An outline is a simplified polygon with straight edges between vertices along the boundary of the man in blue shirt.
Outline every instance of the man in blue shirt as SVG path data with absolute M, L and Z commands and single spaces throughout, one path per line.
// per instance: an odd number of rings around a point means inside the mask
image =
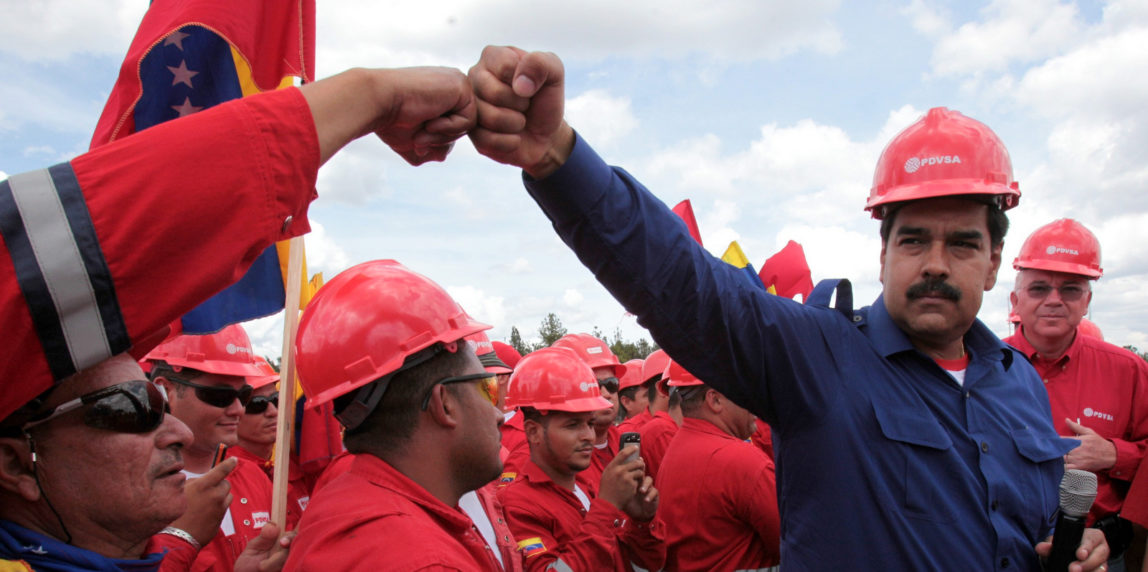
M 1036 570 L 1053 523 L 1064 455 L 1072 446 L 1053 432 L 1047 397 L 1032 367 L 976 319 L 983 293 L 994 286 L 1008 220 L 1002 213 L 1020 198 L 1004 145 L 986 126 L 957 113 L 937 108 L 897 137 L 883 153 L 867 208 L 882 221 L 881 279 L 885 290 L 872 306 L 853 312 L 847 287 L 838 291 L 838 309 L 803 305 L 762 292 L 741 279 L 737 270 L 704 252 L 669 209 L 623 170 L 607 166 L 563 120 L 563 67 L 555 55 L 508 48 L 487 48 L 469 75 L 479 100 L 479 126 L 470 135 L 480 153 L 524 169 L 527 189 L 580 259 L 677 362 L 771 424 L 776 441 L 779 503 L 782 519 L 781 562 L 786 570 Z M 1108 551 L 1101 535 L 1089 532 L 1072 569 L 1101 570 Z

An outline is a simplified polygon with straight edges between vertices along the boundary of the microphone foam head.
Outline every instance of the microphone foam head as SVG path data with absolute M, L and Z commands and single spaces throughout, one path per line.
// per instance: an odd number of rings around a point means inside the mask
M 1061 512 L 1074 517 L 1081 517 L 1087 514 L 1097 494 L 1097 476 L 1090 471 L 1075 470 L 1066 470 L 1059 487 L 1059 496 Z

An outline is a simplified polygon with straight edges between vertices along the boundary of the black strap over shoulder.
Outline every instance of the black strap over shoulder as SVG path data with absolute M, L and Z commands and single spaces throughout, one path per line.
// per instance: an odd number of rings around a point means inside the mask
M 850 322 L 854 321 L 853 302 L 851 283 L 848 279 L 824 279 L 819 282 L 804 301 L 805 305 L 824 307 L 828 308 L 834 293 L 836 293 L 836 298 L 833 308 L 844 315 Z

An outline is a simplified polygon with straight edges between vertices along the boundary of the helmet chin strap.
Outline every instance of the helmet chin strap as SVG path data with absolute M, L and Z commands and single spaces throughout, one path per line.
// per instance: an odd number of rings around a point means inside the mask
M 347 431 L 352 431 L 364 422 L 378 405 L 385 393 L 393 377 L 403 371 L 410 369 L 428 361 L 443 351 L 454 353 L 458 351 L 459 345 L 456 341 L 447 343 L 436 343 L 408 357 L 400 368 L 358 389 L 352 401 L 340 411 L 336 412 L 335 416 Z

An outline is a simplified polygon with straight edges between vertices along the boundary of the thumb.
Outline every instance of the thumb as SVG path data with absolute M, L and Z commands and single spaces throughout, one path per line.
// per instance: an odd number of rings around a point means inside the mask
M 236 467 L 238 463 L 238 459 L 233 456 L 222 461 L 206 473 L 198 478 L 202 486 L 208 487 L 217 484 L 228 476 Z
M 1095 432 L 1094 431 L 1083 425 L 1066 418 L 1066 422 L 1070 428 L 1078 435 L 1082 435 L 1087 434 Z
M 274 548 L 276 545 L 279 534 L 279 526 L 272 522 L 267 522 L 262 528 L 258 536 L 248 542 L 245 551 L 249 551 L 257 553 L 267 552 Z
M 524 55 L 520 60 L 515 70 L 512 86 L 515 95 L 528 98 L 533 96 L 544 87 L 562 85 L 564 78 L 564 68 L 562 62 L 555 54 L 547 52 L 531 52 Z

